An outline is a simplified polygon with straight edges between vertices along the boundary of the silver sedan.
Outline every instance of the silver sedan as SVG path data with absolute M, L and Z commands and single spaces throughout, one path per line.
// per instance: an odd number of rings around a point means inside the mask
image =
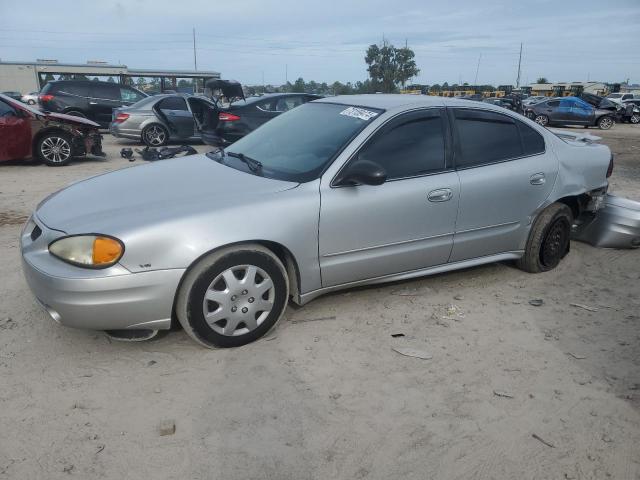
M 162 94 L 148 97 L 128 107 L 124 107 L 113 110 L 109 130 L 114 137 L 136 140 L 152 147 L 164 146 L 171 141 L 189 141 L 200 140 L 202 132 L 211 126 L 215 127 L 218 113 L 216 107 L 208 98 L 186 94 Z
M 121 332 L 136 339 L 179 322 L 191 337 L 205 346 L 236 347 L 265 335 L 281 317 L 289 300 L 301 305 L 326 292 L 361 285 L 411 278 L 510 259 L 527 272 L 538 273 L 553 269 L 569 251 L 570 229 L 575 217 L 596 210 L 606 191 L 613 160 L 608 148 L 581 134 L 559 136 L 519 115 L 493 105 L 433 97 L 401 95 L 339 96 L 312 102 L 277 117 L 223 151 L 148 164 L 90 178 L 51 195 L 40 204 L 23 230 L 21 241 L 24 272 L 35 297 L 55 321 L 68 326 Z

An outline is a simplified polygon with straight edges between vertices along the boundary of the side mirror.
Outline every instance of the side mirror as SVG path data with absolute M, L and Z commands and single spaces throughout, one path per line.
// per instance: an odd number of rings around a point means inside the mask
M 387 172 L 383 167 L 376 163 L 368 160 L 358 159 L 348 166 L 336 181 L 336 185 L 356 185 L 361 184 L 374 186 L 383 184 L 387 178 Z

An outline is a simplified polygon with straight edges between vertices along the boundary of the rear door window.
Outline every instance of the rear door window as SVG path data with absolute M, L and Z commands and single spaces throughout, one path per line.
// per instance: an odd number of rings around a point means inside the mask
M 537 155 L 545 152 L 545 144 L 543 136 L 532 128 L 524 123 L 525 122 L 516 121 L 521 137 L 525 156 Z
M 358 154 L 359 159 L 372 161 L 382 166 L 387 172 L 388 179 L 394 179 L 418 176 L 445 170 L 445 146 L 443 121 L 440 110 L 435 109 L 425 112 L 408 114 L 395 122 L 371 140 Z
M 458 145 L 459 153 L 456 157 L 456 164 L 458 168 L 468 168 L 505 161 L 523 156 L 524 152 L 518 128 L 515 122 L 511 117 L 493 112 L 455 109 L 454 114 L 458 138 Z
M 284 112 L 301 105 L 304 103 L 302 96 L 285 96 L 287 97 L 282 97 L 278 99 L 276 106 L 276 110 L 280 112 Z
M 187 111 L 188 109 L 184 98 L 180 97 L 168 97 L 158 102 L 158 108 L 162 110 L 182 110 Z
M 554 101 L 550 101 L 546 102 L 546 106 L 550 107 L 551 108 L 556 108 L 560 106 L 560 101 L 556 100 L 552 100 Z
M 78 84 L 70 83 L 68 84 L 58 84 L 56 89 L 54 88 L 55 91 L 69 94 L 82 97 L 89 97 L 89 84 Z
M 5 102 L 0 100 L 0 117 L 10 116 L 11 114 L 15 113 L 14 109 L 6 103 Z
M 102 84 L 95 84 L 91 86 L 91 97 L 96 99 L 111 100 L 121 101 L 118 85 Z

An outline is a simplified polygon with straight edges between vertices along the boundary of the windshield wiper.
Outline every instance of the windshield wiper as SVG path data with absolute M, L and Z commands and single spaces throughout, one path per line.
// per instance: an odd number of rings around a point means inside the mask
M 262 171 L 263 166 L 261 162 L 245 155 L 241 153 L 229 152 L 225 152 L 225 155 L 235 158 L 239 159 L 246 164 L 253 173 L 258 173 Z

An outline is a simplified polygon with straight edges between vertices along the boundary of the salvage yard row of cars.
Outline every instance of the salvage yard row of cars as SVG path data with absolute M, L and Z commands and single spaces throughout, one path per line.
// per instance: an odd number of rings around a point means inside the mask
M 412 95 L 359 95 L 319 99 L 288 110 L 224 149 L 123 169 L 78 182 L 41 201 L 23 229 L 20 241 L 25 277 L 36 298 L 53 320 L 68 326 L 107 331 L 122 338 L 146 339 L 179 323 L 194 340 L 207 347 L 237 347 L 262 337 L 279 321 L 289 301 L 302 305 L 325 293 L 354 286 L 405 279 L 499 261 L 513 261 L 526 272 L 537 273 L 554 269 L 568 253 L 572 226 L 578 224 L 584 241 L 613 247 L 640 247 L 640 206 L 606 194 L 613 167 L 612 152 L 589 134 L 552 131 L 517 113 L 486 103 Z

